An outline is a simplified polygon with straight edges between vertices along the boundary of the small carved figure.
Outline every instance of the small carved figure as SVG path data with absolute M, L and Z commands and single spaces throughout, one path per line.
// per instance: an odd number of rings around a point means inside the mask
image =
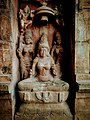
M 47 35 L 43 34 L 41 38 L 41 40 L 38 47 L 38 52 L 37 57 L 33 60 L 32 71 L 32 76 L 34 76 L 34 79 L 37 81 L 51 81 L 55 80 L 53 79 L 57 74 L 53 58 L 51 56 L 49 53 L 50 50 L 47 39 Z
M 61 5 L 59 6 L 55 6 L 55 11 L 54 9 L 56 19 L 56 23 L 60 26 L 64 26 L 64 24 L 62 12 L 62 6 Z
M 20 59 L 21 74 L 21 79 L 24 79 L 29 77 L 31 64 L 32 64 L 32 60 L 34 51 L 34 45 L 32 39 L 32 35 L 30 30 L 27 30 L 25 34 L 25 37 L 23 41 L 23 37 L 21 34 L 21 39 L 22 37 L 19 48 L 17 49 L 18 55 Z
M 29 10 L 31 9 L 27 6 L 23 9 L 25 10 L 20 9 L 19 15 L 21 27 L 21 31 L 23 31 L 30 25 L 31 27 L 32 23 L 32 20 L 34 16 L 34 11 L 33 10 Z
M 59 32 L 57 32 L 56 35 L 56 39 L 55 40 L 57 41 L 54 41 L 54 46 L 53 46 L 51 51 L 51 55 L 54 59 L 55 63 L 56 64 L 61 62 L 62 54 L 63 50 L 61 44 L 61 36 Z
M 57 68 L 57 75 L 60 79 L 61 78 L 62 72 L 61 73 L 61 68 L 62 54 L 63 50 L 61 44 L 61 36 L 59 32 L 57 32 L 55 37 L 57 38 L 55 40 L 57 41 L 54 41 L 54 46 L 53 46 L 51 51 L 51 55 L 53 58 Z

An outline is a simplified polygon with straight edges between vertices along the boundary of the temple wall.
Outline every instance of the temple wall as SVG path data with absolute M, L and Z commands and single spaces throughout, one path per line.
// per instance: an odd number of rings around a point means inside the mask
M 76 120 L 89 120 L 90 118 L 90 4 L 89 0 L 81 0 L 79 1 L 80 2 L 76 1 L 76 5 L 75 22 L 75 67 L 76 81 L 78 84 L 78 91 L 76 92 L 75 109 L 76 116 Z
M 15 90 L 16 84 L 19 79 L 18 61 L 16 55 L 16 50 L 18 38 L 18 32 L 17 15 L 17 10 L 18 6 L 17 1 L 9 0 L 1 0 L 0 3 L 0 120 L 4 119 L 5 120 L 10 120 L 14 118 L 13 115 L 15 107 Z
M 16 102 L 16 96 L 15 94 L 16 84 L 20 78 L 19 71 L 19 62 L 17 57 L 16 56 L 16 51 L 18 43 L 18 16 L 18 1 L 16 0 L 1 0 L 0 3 L 0 120 L 9 120 L 14 119 L 15 106 Z M 74 64 L 74 59 L 75 59 L 75 70 L 76 80 L 78 87 L 78 89 L 76 93 L 75 106 L 75 117 L 74 115 L 75 120 L 89 120 L 90 118 L 90 4 L 89 0 L 76 0 L 75 22 L 75 49 L 74 48 L 73 49 L 74 45 L 70 45 L 72 46 L 72 50 L 74 53 L 74 49 L 75 51 L 75 56 L 71 55 L 73 56 L 72 60 Z M 73 44 L 74 42 L 71 41 L 71 44 Z M 73 68 L 74 69 L 73 65 L 71 68 Z

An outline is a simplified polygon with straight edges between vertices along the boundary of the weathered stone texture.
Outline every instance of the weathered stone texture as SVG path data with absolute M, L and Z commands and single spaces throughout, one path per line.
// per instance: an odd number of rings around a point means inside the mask
M 76 22 L 77 22 L 76 25 L 77 23 L 76 30 L 76 39 L 74 40 L 79 41 L 85 41 L 86 39 L 86 26 L 83 19 L 82 18 L 83 14 L 82 17 L 81 15 L 79 19 L 78 17 Z M 75 16 L 77 17 L 79 16 Z
M 75 114 L 76 112 L 75 120 L 89 120 L 90 118 L 90 84 L 89 80 L 81 80 L 83 81 L 80 80 L 78 81 L 77 81 L 79 86 L 79 90 L 76 94 L 75 105 Z
M 82 96 L 82 92 L 81 95 L 79 97 L 83 96 L 81 97 L 83 98 L 77 98 L 75 101 L 76 117 L 75 120 L 89 120 L 90 118 L 90 93 L 87 94 L 89 95 L 85 94 Z M 88 99 L 87 97 L 88 95 Z
M 11 67 L 12 62 L 11 57 L 11 41 L 10 43 L 11 39 L 11 17 L 10 13 L 11 7 L 10 9 L 11 0 L 0 0 L 0 120 L 11 120 L 12 118 L 12 107 L 11 94 L 9 93 L 11 77 L 12 65 Z
M 75 48 L 75 67 L 76 67 L 75 69 L 76 73 L 89 73 L 90 71 L 90 54 L 89 56 L 90 52 L 89 48 L 90 44 L 89 42 L 90 40 L 90 9 L 87 9 L 87 7 L 86 9 L 87 3 L 89 7 L 90 6 L 90 2 L 89 4 L 88 0 L 82 0 L 84 1 L 79 1 L 79 9 L 81 9 L 77 14 L 76 12 L 75 21 L 75 39 L 76 43 Z M 82 6 L 86 7 L 84 9 L 81 8 L 83 8 L 84 7 Z M 88 60 L 83 59 L 85 58 Z M 85 48 L 85 45 L 87 47 Z M 87 49 L 88 50 L 84 50 L 86 49 Z
M 38 103 L 36 102 L 40 103 L 38 102 L 42 103 L 40 102 L 44 103 L 42 102 L 47 103 L 58 103 L 59 102 L 66 101 L 66 100 L 68 96 L 68 91 L 56 92 L 48 91 L 44 92 L 46 91 L 41 92 L 37 92 L 23 91 L 19 91 L 19 94 L 22 101 L 27 102 L 33 102 Z
M 11 25 L 10 10 L 10 1 L 6 0 L 6 1 L 1 0 L 3 1 L 0 1 L 0 7 L 1 5 L 0 10 L 0 57 L 1 55 L 0 60 L 0 75 L 12 74 L 11 73 L 11 68 L 12 70 L 11 66 L 12 62 L 11 64 L 11 45 L 10 40 L 11 42 L 10 38 L 11 40 Z
M 89 73 L 89 44 L 86 42 L 77 42 L 75 45 L 75 49 L 76 47 L 75 51 L 76 55 L 74 56 L 76 56 L 75 61 L 75 66 L 76 68 L 75 69 L 76 73 Z
M 79 88 L 78 92 L 84 92 L 85 93 L 90 92 L 90 81 L 88 80 L 80 80 L 78 81 L 77 81 Z
M 90 9 L 90 1 L 88 0 L 79 0 L 79 9 Z
M 0 93 L 3 93 L 6 92 L 4 93 L 9 92 L 10 85 L 10 81 L 11 81 L 10 77 L 6 76 L 0 76 L 0 81 L 1 79 L 0 84 Z
M 7 83 L 1 83 L 0 81 L 0 120 L 11 120 L 12 116 L 12 107 L 11 94 L 7 91 L 9 91 L 9 88 L 10 82 L 6 84 Z
M 77 81 L 82 80 L 90 80 L 90 74 L 86 74 L 80 73 L 82 74 L 77 73 L 76 78 Z
M 59 103 L 57 104 L 22 104 L 20 107 L 20 109 L 15 116 L 16 120 L 25 120 L 23 119 L 27 120 L 31 120 L 29 119 L 34 120 L 72 120 L 72 116 L 69 109 L 67 104 L 65 103 Z

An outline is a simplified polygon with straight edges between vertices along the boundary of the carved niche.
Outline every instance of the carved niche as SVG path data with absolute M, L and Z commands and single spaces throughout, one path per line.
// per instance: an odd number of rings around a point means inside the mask
M 20 34 L 19 39 L 17 53 L 19 59 L 20 67 L 20 72 L 21 78 L 19 82 L 18 83 L 18 90 L 19 96 L 22 102 L 23 102 L 20 106 L 19 111 L 21 115 L 24 114 L 28 114 L 29 118 L 34 119 L 31 117 L 36 117 L 33 115 L 37 115 L 37 110 L 39 113 L 43 109 L 43 111 L 46 107 L 48 110 L 53 112 L 54 108 L 54 104 L 56 106 L 60 105 L 62 107 L 58 107 L 59 112 L 64 110 L 65 109 L 67 110 L 64 112 L 70 111 L 65 101 L 67 100 L 69 92 L 69 87 L 68 83 L 64 82 L 62 79 L 62 72 L 61 65 L 63 60 L 62 57 L 63 50 L 62 43 L 62 35 L 61 31 L 64 24 L 62 17 L 60 4 L 52 0 L 42 1 L 44 0 L 33 0 L 30 2 L 31 1 L 25 2 L 29 4 L 25 4 L 23 2 L 20 7 L 19 16 L 19 30 Z M 29 115 L 27 111 L 32 111 L 32 109 L 31 104 L 33 107 L 34 105 L 33 110 L 36 114 L 32 115 L 31 116 L 32 112 L 29 112 Z M 40 106 L 44 105 L 44 108 L 37 106 L 40 105 Z M 61 120 L 59 113 L 58 116 Z M 47 105 L 50 106 L 47 108 Z M 52 110 L 51 108 L 52 105 Z M 17 119 L 17 114 L 16 117 Z
M 48 43 L 47 43 L 49 47 L 49 51 L 48 51 L 50 55 L 54 62 L 57 69 L 57 74 L 58 78 L 60 78 L 62 74 L 61 66 L 62 58 L 62 54 L 63 50 L 62 45 L 62 37 L 61 28 L 63 25 L 62 15 L 60 9 L 61 11 L 61 6 L 58 6 L 56 3 L 54 4 L 49 3 L 52 1 L 48 1 L 36 0 L 27 5 L 22 5 L 19 12 L 19 26 L 20 30 L 19 43 L 17 51 L 20 62 L 20 67 L 21 79 L 29 78 L 32 70 L 32 64 L 35 57 L 37 57 L 38 49 L 40 43 L 40 39 L 41 39 L 46 36 L 46 38 L 45 38 Z M 35 2 L 39 3 L 35 6 Z M 45 44 L 44 42 L 43 44 Z

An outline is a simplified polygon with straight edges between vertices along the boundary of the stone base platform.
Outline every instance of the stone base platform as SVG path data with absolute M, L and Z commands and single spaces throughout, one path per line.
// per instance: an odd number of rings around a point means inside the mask
M 30 104 L 23 103 L 20 107 L 19 112 L 17 112 L 15 116 L 15 120 L 73 120 L 73 118 L 71 114 L 70 110 L 66 102 L 61 102 L 63 103 L 59 103 L 55 104 L 55 103 L 48 104 L 42 103 L 44 104 L 40 103 L 28 103 Z
M 18 84 L 19 92 L 18 90 L 20 98 L 23 101 L 21 102 L 28 103 L 33 103 L 31 102 L 38 103 L 53 103 L 64 102 L 66 101 L 68 97 L 69 91 L 68 92 L 69 87 L 68 83 L 58 80 L 60 81 L 50 82 L 30 82 L 30 80 L 28 79 L 26 80 L 20 81 Z

